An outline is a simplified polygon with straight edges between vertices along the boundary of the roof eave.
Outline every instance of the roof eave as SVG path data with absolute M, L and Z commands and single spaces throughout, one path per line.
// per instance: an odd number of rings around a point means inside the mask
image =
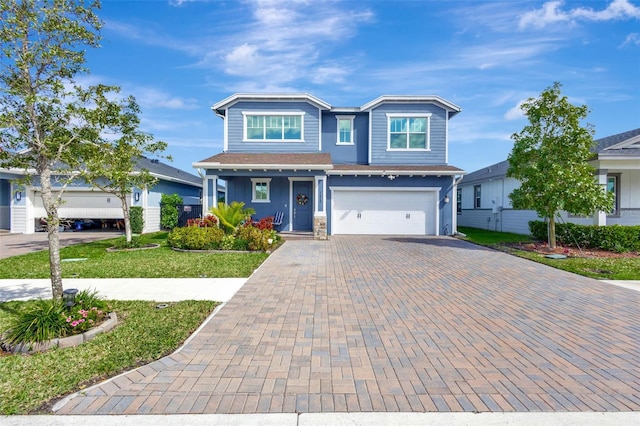
M 361 106 L 360 109 L 364 111 L 372 109 L 383 103 L 417 103 L 419 102 L 440 104 L 445 109 L 449 111 L 451 117 L 462 111 L 461 107 L 436 95 L 415 96 L 409 95 L 383 95 Z
M 404 170 L 382 169 L 363 170 L 361 169 L 334 169 L 327 172 L 328 175 L 351 175 L 358 176 L 377 175 L 384 176 L 388 175 L 405 176 L 421 175 L 424 176 L 450 176 L 465 175 L 466 171 L 453 171 L 449 170 L 445 171 L 439 170 L 428 171 L 422 170 Z
M 290 101 L 301 100 L 314 104 L 319 107 L 329 110 L 331 109 L 331 105 L 324 101 L 308 93 L 236 93 L 213 105 L 212 108 L 217 115 L 221 115 L 220 110 L 225 110 L 235 103 L 243 100 L 274 101 L 283 101 L 292 100 Z
M 191 164 L 195 168 L 227 170 L 284 170 L 328 170 L 332 169 L 333 165 L 311 164 L 225 164 L 213 162 L 197 162 Z

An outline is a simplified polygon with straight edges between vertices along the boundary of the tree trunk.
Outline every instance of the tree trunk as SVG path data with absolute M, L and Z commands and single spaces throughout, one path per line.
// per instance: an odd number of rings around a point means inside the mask
M 130 243 L 132 239 L 132 233 L 130 219 L 129 208 L 127 202 L 127 193 L 121 199 L 122 203 L 122 207 L 125 227 L 125 233 L 126 243 Z
M 556 248 L 556 235 L 555 218 L 553 214 L 549 219 L 549 246 L 552 250 Z
M 60 248 L 59 241 L 59 230 L 60 220 L 58 216 L 57 206 L 53 199 L 51 184 L 51 170 L 46 164 L 40 172 L 41 195 L 44 207 L 47 213 L 47 225 L 49 252 L 50 270 L 50 275 L 53 299 L 62 299 L 63 287 L 61 273 Z

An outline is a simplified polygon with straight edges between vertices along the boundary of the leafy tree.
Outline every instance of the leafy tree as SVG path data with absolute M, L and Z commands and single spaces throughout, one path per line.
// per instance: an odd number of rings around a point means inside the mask
M 58 210 L 65 188 L 71 181 L 70 175 L 82 161 L 78 155 L 83 146 L 99 139 L 100 129 L 95 99 L 109 91 L 107 86 L 98 86 L 84 89 L 74 85 L 73 77 L 84 71 L 85 51 L 87 47 L 98 47 L 100 37 L 98 33 L 101 23 L 95 12 L 100 6 L 97 1 L 87 5 L 81 0 L 72 2 L 63 0 L 0 0 L 0 67 L 0 151 L 4 152 L 0 166 L 35 170 L 41 190 L 43 204 L 47 213 L 49 252 L 53 298 L 61 298 L 62 290 L 58 230 L 59 221 Z M 90 117 L 85 113 L 93 109 L 95 115 Z M 53 183 L 60 187 L 53 192 Z
M 253 214 L 255 214 L 255 210 L 252 208 L 244 208 L 245 204 L 244 202 L 233 201 L 229 206 L 223 202 L 219 202 L 217 206 L 210 209 L 211 213 L 218 217 L 220 225 L 224 228 L 227 233 L 234 233 L 240 224 L 247 219 Z
M 575 215 L 590 215 L 597 211 L 609 211 L 613 204 L 613 196 L 598 184 L 594 176 L 595 170 L 588 162 L 593 156 L 591 150 L 594 144 L 593 137 L 594 131 L 590 125 L 583 126 L 580 121 L 588 115 L 587 105 L 573 106 L 561 92 L 561 84 L 556 82 L 553 86 L 548 88 L 537 98 L 530 98 L 520 106 L 530 123 L 519 132 L 512 135 L 514 146 L 508 158 L 510 164 L 506 175 L 520 180 L 521 186 L 513 191 L 510 195 L 514 209 L 532 209 L 549 220 L 549 244 L 551 248 L 556 248 L 555 221 L 556 214 L 563 210 Z
M 80 170 L 80 175 L 102 191 L 113 194 L 121 200 L 125 229 L 126 242 L 131 243 L 132 232 L 128 200 L 134 188 L 147 188 L 157 183 L 157 179 L 146 169 L 137 169 L 137 163 L 141 156 L 146 153 L 158 154 L 166 148 L 166 142 L 154 141 L 151 135 L 140 131 L 138 128 L 140 121 L 138 116 L 140 109 L 132 96 L 120 101 L 109 100 L 105 97 L 100 98 L 95 112 L 96 123 L 101 124 L 103 128 L 102 137 L 94 143 L 85 145 L 82 151 L 83 164 Z M 115 141 L 109 141 L 108 137 L 115 137 Z

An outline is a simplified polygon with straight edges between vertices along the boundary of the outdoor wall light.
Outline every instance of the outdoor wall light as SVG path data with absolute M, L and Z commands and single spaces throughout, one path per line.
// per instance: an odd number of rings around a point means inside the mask
M 63 291 L 63 301 L 66 307 L 69 308 L 73 307 L 75 305 L 75 301 L 77 293 L 78 293 L 78 289 L 67 289 Z
M 444 198 L 444 203 L 449 203 L 450 201 L 450 199 L 448 195 L 447 194 Z
M 135 192 L 134 195 L 134 199 L 137 203 L 140 199 L 140 194 L 139 192 Z
M 18 191 L 17 193 L 16 191 L 15 198 L 17 202 L 21 201 L 21 197 L 22 197 L 21 191 Z

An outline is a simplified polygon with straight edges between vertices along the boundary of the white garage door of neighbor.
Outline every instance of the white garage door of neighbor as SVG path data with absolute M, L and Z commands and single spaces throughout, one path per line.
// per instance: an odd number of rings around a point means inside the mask
M 358 189 L 341 190 L 333 187 L 332 198 L 332 234 L 366 234 L 389 235 L 436 235 L 437 223 L 436 190 L 416 190 L 412 188 L 395 188 L 391 190 L 372 189 L 368 190 Z
M 123 213 L 121 208 L 122 204 L 119 198 L 111 194 L 100 191 L 68 191 L 63 194 L 64 203 L 59 207 L 58 212 L 59 217 L 63 218 L 84 219 L 113 219 L 122 218 Z M 46 212 L 43 206 L 42 198 L 40 193 L 36 191 L 35 198 L 35 217 L 47 217 Z

